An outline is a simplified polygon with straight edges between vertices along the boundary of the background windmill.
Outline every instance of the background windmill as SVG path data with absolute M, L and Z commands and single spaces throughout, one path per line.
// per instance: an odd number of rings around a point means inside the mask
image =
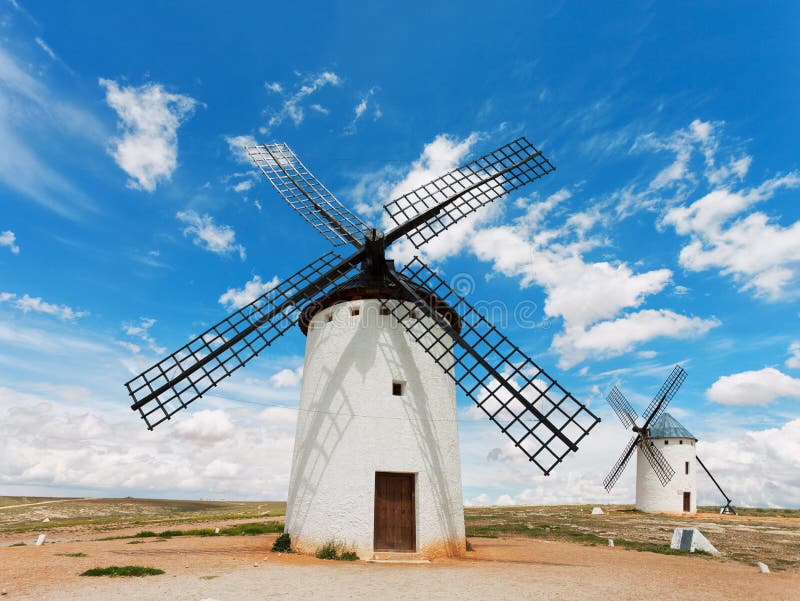
M 734 513 L 729 499 L 710 472 L 696 454 L 697 438 L 665 410 L 687 377 L 685 370 L 680 366 L 675 366 L 671 373 L 645 411 L 643 426 L 637 426 L 638 415 L 617 386 L 613 387 L 606 399 L 624 426 L 635 433 L 603 482 L 605 488 L 609 493 L 622 474 L 634 450 L 637 450 L 636 507 L 640 511 L 660 512 L 696 512 L 696 475 L 693 466 L 696 460 L 727 500 L 721 513 Z M 679 467 L 677 475 L 673 465 Z
M 350 245 L 354 250 L 346 257 L 331 251 L 281 282 L 276 287 L 211 328 L 126 384 L 133 406 L 150 429 L 169 419 L 259 354 L 298 322 L 308 338 L 285 526 L 298 550 L 309 551 L 334 538 L 347 543 L 363 554 L 378 550 L 416 551 L 425 555 L 460 554 L 465 547 L 455 391 L 457 384 L 544 474 L 549 474 L 600 420 L 492 325 L 418 257 L 399 270 L 384 256 L 388 246 L 405 236 L 418 248 L 478 208 L 555 170 L 550 161 L 522 137 L 384 205 L 395 226 L 385 233 L 370 227 L 337 200 L 284 143 L 247 148 L 250 157 L 290 206 L 334 245 Z

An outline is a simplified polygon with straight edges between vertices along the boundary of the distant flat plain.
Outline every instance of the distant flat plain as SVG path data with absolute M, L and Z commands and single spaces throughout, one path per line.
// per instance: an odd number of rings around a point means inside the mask
M 434 599 L 491 597 L 496 599 L 543 598 L 640 598 L 643 593 L 665 598 L 744 599 L 752 598 L 791 599 L 800 586 L 800 510 L 741 510 L 738 516 L 718 515 L 718 508 L 705 508 L 695 516 L 641 514 L 628 506 L 602 506 L 606 514 L 591 515 L 592 505 L 466 508 L 466 527 L 473 550 L 463 560 L 438 560 L 426 566 L 328 562 L 309 557 L 269 554 L 285 511 L 285 502 L 184 501 L 124 498 L 120 499 L 20 497 L 0 497 L 0 588 L 8 591 L 7 599 L 50 599 L 56 590 L 60 598 L 103 599 L 201 599 L 328 598 L 332 599 L 411 598 L 421 595 Z M 700 529 L 722 553 L 722 557 L 675 555 L 668 548 L 674 527 L 694 526 Z M 112 565 L 141 565 L 165 570 L 166 575 L 141 578 L 82 578 L 77 575 L 90 568 Z M 232 525 L 258 525 L 255 536 L 208 536 L 217 526 L 232 532 L 248 532 L 248 527 L 230 529 Z M 774 573 L 762 576 L 754 566 L 756 561 L 766 562 Z M 33 546 L 40 533 L 48 537 L 44 547 Z M 190 531 L 207 535 L 155 535 Z M 615 548 L 607 547 L 608 538 L 615 539 Z

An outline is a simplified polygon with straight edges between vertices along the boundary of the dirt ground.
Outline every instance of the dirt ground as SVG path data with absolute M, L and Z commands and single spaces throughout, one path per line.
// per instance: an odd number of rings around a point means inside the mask
M 274 554 L 267 551 L 277 535 L 99 540 L 97 531 L 71 533 L 70 539 L 41 546 L 0 547 L 0 592 L 7 591 L 1 599 L 114 601 L 119 600 L 200 600 L 331 599 L 595 599 L 640 599 L 647 594 L 659 599 L 798 599 L 800 576 L 786 573 L 760 574 L 754 566 L 707 557 L 667 556 L 653 553 L 520 537 L 471 539 L 474 550 L 463 560 L 442 560 L 424 565 L 331 562 L 303 556 Z M 92 578 L 78 576 L 86 569 L 111 565 L 139 565 L 163 569 L 166 574 L 139 578 Z M 103 532 L 103 536 L 134 534 L 136 529 Z M 199 525 L 213 528 L 217 521 Z M 69 557 L 80 552 L 86 557 Z

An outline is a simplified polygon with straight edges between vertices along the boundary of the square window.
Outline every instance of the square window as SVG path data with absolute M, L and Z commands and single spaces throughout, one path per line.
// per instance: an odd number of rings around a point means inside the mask
M 390 310 L 388 306 L 382 305 L 381 304 L 380 311 L 380 315 L 388 315 L 390 314 Z
M 683 440 L 679 440 L 679 444 L 681 445 L 683 444 Z
M 665 440 L 664 443 L 665 446 L 669 444 L 669 441 L 667 440 Z
M 405 391 L 405 382 L 397 380 L 392 381 L 392 396 L 403 396 Z
M 333 320 L 333 316 L 332 312 L 328 312 L 325 317 L 325 321 L 330 322 Z
M 360 313 L 360 307 L 355 307 L 355 306 L 350 308 L 350 312 L 351 316 L 358 316 Z

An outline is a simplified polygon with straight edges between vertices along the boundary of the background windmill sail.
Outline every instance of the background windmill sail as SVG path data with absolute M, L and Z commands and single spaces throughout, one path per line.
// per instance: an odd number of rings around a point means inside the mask
M 355 277 L 391 284 L 404 292 L 404 299 L 418 304 L 422 315 L 443 327 L 446 334 L 429 346 L 424 336 L 417 337 L 413 322 L 408 331 L 530 460 L 547 475 L 591 430 L 600 420 L 528 356 L 490 324 L 417 258 L 399 275 L 385 258 L 385 248 L 405 235 L 418 247 L 477 209 L 555 170 L 550 161 L 524 138 L 519 138 L 385 205 L 396 226 L 386 234 L 370 228 L 334 197 L 306 168 L 286 144 L 270 144 L 248 148 L 251 159 L 293 209 L 335 245 L 349 243 L 357 249 L 346 258 L 329 252 L 243 309 L 237 311 L 126 384 L 133 404 L 150 429 L 169 419 L 263 351 L 294 324 L 299 313 Z M 451 304 L 460 328 L 455 328 L 430 307 L 438 303 Z M 452 353 L 454 365 L 446 365 L 441 359 Z M 415 278 L 417 287 L 408 285 Z
M 636 424 L 639 416 L 617 386 L 613 387 L 606 399 L 625 428 L 632 430 L 636 433 L 623 449 L 622 453 L 603 481 L 604 487 L 609 493 L 623 473 L 634 451 L 638 447 L 656 474 L 662 486 L 666 486 L 674 475 L 675 471 L 658 448 L 650 443 L 650 436 L 649 427 L 665 410 L 685 380 L 687 374 L 680 365 L 674 367 L 669 376 L 646 409 L 644 415 L 644 425 L 640 427 Z

